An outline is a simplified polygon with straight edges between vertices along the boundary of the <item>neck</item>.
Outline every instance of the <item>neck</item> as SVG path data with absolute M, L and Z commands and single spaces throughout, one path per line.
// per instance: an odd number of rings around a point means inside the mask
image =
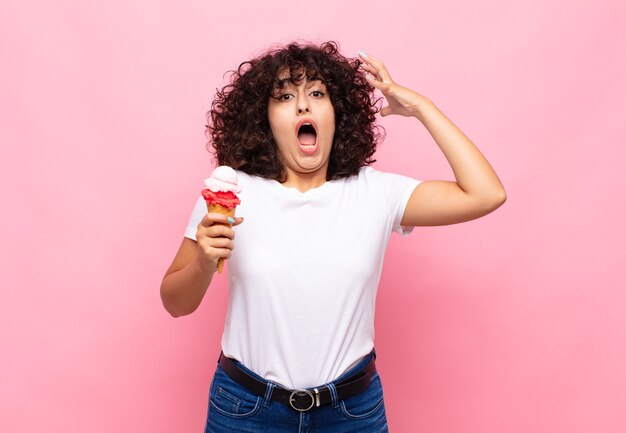
M 283 186 L 296 188 L 301 192 L 305 192 L 311 189 L 316 188 L 326 183 L 326 172 L 322 173 L 316 172 L 318 173 L 304 174 L 288 172 L 287 176 L 287 180 L 283 184 Z

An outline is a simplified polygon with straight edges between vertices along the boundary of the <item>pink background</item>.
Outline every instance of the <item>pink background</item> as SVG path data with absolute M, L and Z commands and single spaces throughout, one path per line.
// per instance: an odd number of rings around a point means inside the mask
M 624 291 L 625 202 L 622 169 L 625 153 L 625 9 L 623 1 L 527 1 L 512 5 L 505 2 L 322 1 L 297 5 L 288 2 L 118 1 L 7 2 L 0 15 L 1 175 L 3 207 L 1 231 L 2 299 L 0 377 L 0 432 L 201 432 L 204 426 L 209 386 L 218 354 L 227 297 L 226 276 L 217 277 L 196 314 L 173 320 L 160 305 L 159 284 L 182 239 L 188 218 L 212 162 L 205 148 L 204 117 L 216 88 L 225 85 L 224 73 L 271 44 L 295 39 L 339 41 L 343 54 L 354 57 L 360 49 L 383 59 L 395 81 L 429 97 L 472 139 L 497 171 L 509 195 L 504 206 L 484 218 L 459 225 L 417 228 L 407 240 L 394 234 L 388 251 L 377 304 L 376 340 L 391 432 L 569 433 L 626 431 L 626 295 Z M 377 168 L 423 179 L 455 179 L 444 157 L 423 126 L 411 118 L 382 118 L 388 135 L 378 152 Z

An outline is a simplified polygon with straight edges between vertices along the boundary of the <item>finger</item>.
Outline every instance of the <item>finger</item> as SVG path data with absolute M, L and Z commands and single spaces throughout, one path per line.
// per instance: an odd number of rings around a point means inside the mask
M 383 118 L 384 117 L 390 114 L 392 114 L 391 112 L 391 108 L 388 106 L 386 106 L 381 109 L 380 114 Z
M 220 259 L 218 258 L 222 258 L 229 259 L 232 253 L 232 249 L 224 248 L 215 248 L 214 251 L 215 258 Z
M 382 79 L 382 81 L 392 81 L 391 77 L 382 61 L 369 54 L 359 53 L 363 59 L 369 63 L 370 65 L 374 67 L 377 73 Z
M 362 58 L 370 63 L 376 64 L 384 66 L 382 61 L 377 58 L 374 56 L 368 53 L 361 52 L 359 53 L 361 57 Z
M 224 237 L 232 239 L 236 238 L 235 237 L 235 231 L 231 228 L 229 226 L 225 226 L 220 224 L 216 224 L 212 226 L 201 231 L 202 234 L 206 236 L 215 238 L 220 237 Z
M 378 89 L 384 92 L 388 89 L 389 85 L 389 84 L 383 82 L 377 79 L 373 75 L 366 71 L 365 76 L 366 80 L 373 86 L 377 89 Z
M 235 220 L 235 224 L 234 222 L 233 226 L 236 226 L 240 224 L 244 221 L 244 218 L 242 217 L 236 217 L 234 218 Z
M 367 72 L 365 74 L 366 81 L 367 79 L 374 87 L 379 88 L 380 83 L 371 73 Z
M 365 62 L 361 62 L 359 65 L 359 67 L 363 69 L 371 72 L 375 72 L 376 71 L 374 67 L 371 65 Z
M 220 237 L 216 238 L 211 238 L 210 247 L 217 249 L 221 248 L 226 249 L 230 249 L 232 250 L 234 246 L 234 242 L 230 239 L 225 237 Z
M 376 69 L 372 66 L 365 63 L 361 63 L 360 66 L 364 72 L 368 72 L 374 75 L 375 77 L 376 78 L 380 80 L 381 77 L 378 76 L 378 73 Z
M 206 214 L 201 221 L 201 224 L 206 227 L 209 227 L 215 223 L 230 224 L 228 220 L 229 217 L 225 215 L 218 213 L 212 212 Z

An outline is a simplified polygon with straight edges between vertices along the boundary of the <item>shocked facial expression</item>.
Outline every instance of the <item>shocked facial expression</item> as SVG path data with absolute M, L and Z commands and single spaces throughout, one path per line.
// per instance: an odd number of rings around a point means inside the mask
M 290 71 L 285 71 L 279 75 L 279 79 L 285 79 L 283 88 L 275 89 L 273 96 L 269 98 L 268 111 L 270 127 L 278 148 L 279 157 L 287 172 L 287 182 L 291 181 L 293 177 L 326 180 L 329 158 L 335 130 L 335 116 L 334 109 L 326 88 L 321 80 L 307 81 L 306 77 L 295 85 L 288 81 Z

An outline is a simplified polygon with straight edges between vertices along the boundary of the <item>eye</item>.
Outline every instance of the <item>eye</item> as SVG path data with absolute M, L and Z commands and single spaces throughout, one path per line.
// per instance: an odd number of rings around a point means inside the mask
M 278 100 L 281 101 L 286 101 L 290 100 L 291 96 L 292 97 L 294 96 L 290 94 L 282 94 L 278 96 Z
M 315 97 L 320 97 L 320 98 L 324 96 L 325 94 L 322 92 L 317 90 L 315 91 L 314 91 L 310 94 L 313 95 Z

